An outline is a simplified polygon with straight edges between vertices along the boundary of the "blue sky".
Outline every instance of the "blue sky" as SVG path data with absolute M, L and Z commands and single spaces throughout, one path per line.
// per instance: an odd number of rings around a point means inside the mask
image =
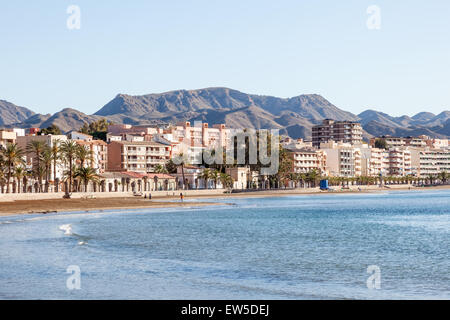
M 250 93 L 289 97 L 307 93 L 319 93 L 339 107 L 355 113 L 371 108 L 395 115 L 412 115 L 420 111 L 439 112 L 450 109 L 450 0 L 419 1 L 415 0 L 342 0 L 253 1 L 179 0 L 151 1 L 79 0 L 48 0 L 34 1 L 16 0 L 0 3 L 0 98 L 42 113 L 53 113 L 65 107 L 72 107 L 89 114 L 95 112 L 119 93 L 136 95 L 174 90 L 224 86 Z M 68 6 L 74 4 L 81 8 L 81 30 L 69 30 L 66 25 Z M 371 4 L 381 8 L 381 30 L 369 30 L 365 24 L 369 16 L 366 11 Z

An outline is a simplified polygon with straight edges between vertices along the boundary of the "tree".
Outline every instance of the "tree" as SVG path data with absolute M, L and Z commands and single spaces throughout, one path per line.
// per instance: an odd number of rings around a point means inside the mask
M 388 145 L 385 139 L 383 138 L 379 138 L 375 140 L 375 147 L 381 149 L 388 149 Z
M 52 125 L 48 127 L 41 130 L 38 134 L 39 135 L 61 135 L 62 133 L 59 127 L 58 127 L 54 124 L 52 124 Z
M 89 160 L 92 164 L 93 156 L 92 151 L 86 147 L 87 146 L 77 144 L 76 155 L 77 160 L 80 162 L 80 167 L 84 167 L 85 163 Z
M 51 148 L 50 147 L 46 145 L 44 149 L 41 154 L 41 161 L 42 169 L 43 169 L 46 182 L 45 186 L 46 190 L 44 191 L 48 192 L 49 180 L 50 182 L 51 176 L 51 168 L 53 159 L 52 158 Z
M 172 174 L 177 172 L 177 165 L 171 160 L 173 159 L 171 159 L 167 161 L 165 165 L 166 169 L 167 169 L 168 173 Z
M 57 181 L 56 183 L 57 177 L 57 165 L 58 163 L 61 159 L 60 140 L 55 140 L 51 148 L 51 156 L 53 163 L 53 178 L 55 189 L 56 192 L 60 191 L 58 189 L 59 187 Z
M 23 180 L 27 173 L 26 172 L 25 168 L 22 166 L 18 166 L 15 168 L 14 177 L 17 179 L 18 193 L 20 193 L 21 185 L 22 180 Z
M 310 188 L 312 184 L 313 188 L 314 187 L 316 186 L 317 180 L 318 180 L 320 176 L 316 169 L 312 169 L 314 170 L 309 171 L 306 176 L 307 176 L 307 180 L 310 184 Z
M 221 183 L 225 189 L 226 188 L 232 189 L 233 187 L 234 181 L 230 175 L 225 173 L 221 173 L 220 175 L 220 179 Z
M 183 181 L 182 184 L 182 188 L 185 189 L 185 183 L 186 183 L 184 171 L 184 166 L 188 163 L 187 160 L 187 156 L 183 153 L 179 153 L 179 154 L 175 156 L 175 163 L 178 163 L 178 167 L 179 165 L 181 168 Z
M 86 123 L 84 123 L 82 127 L 78 130 L 82 133 L 92 135 L 94 138 L 106 141 L 106 135 L 108 131 L 108 126 L 113 124 L 113 122 L 110 122 L 104 118 L 97 121 L 91 122 L 90 124 Z
M 441 180 L 442 184 L 446 184 L 447 181 L 449 176 L 446 171 L 443 171 L 439 173 L 439 179 Z
M 69 183 L 68 188 L 66 188 L 66 196 L 72 191 L 73 171 L 73 163 L 76 158 L 78 147 L 78 146 L 75 141 L 69 140 L 68 140 L 61 143 L 61 152 L 63 156 L 68 164 L 69 168 L 69 175 L 68 173 Z
M 81 167 L 76 169 L 74 176 L 76 178 L 78 178 L 83 182 L 84 186 L 84 192 L 88 192 L 88 186 L 89 182 L 98 182 L 99 180 L 99 175 L 97 174 L 95 169 L 90 167 Z
M 200 178 L 204 180 L 205 182 L 206 189 L 208 189 L 209 188 L 208 183 L 212 176 L 212 174 L 211 170 L 206 168 L 207 169 L 204 169 L 200 176 Z
M 10 181 L 15 169 L 15 166 L 20 164 L 24 164 L 23 156 L 24 154 L 23 150 L 15 143 L 14 144 L 8 143 L 6 146 L 6 148 L 2 149 L 2 153 L 6 167 L 7 167 L 7 186 L 6 193 L 10 193 Z
M 214 188 L 217 189 L 217 183 L 220 179 L 220 172 L 217 170 L 213 170 L 211 173 L 211 178 L 214 182 Z
M 28 143 L 27 147 L 27 151 L 35 155 L 34 156 L 35 163 L 33 163 L 33 170 L 35 177 L 38 181 L 38 184 L 39 192 L 42 192 L 42 176 L 41 159 L 41 155 L 44 150 L 45 150 L 46 146 L 45 142 L 36 140 L 33 140 Z
M 163 174 L 167 174 L 168 172 L 168 171 L 164 165 L 162 165 L 158 164 L 157 166 L 156 164 L 154 171 L 156 172 L 154 173 Z

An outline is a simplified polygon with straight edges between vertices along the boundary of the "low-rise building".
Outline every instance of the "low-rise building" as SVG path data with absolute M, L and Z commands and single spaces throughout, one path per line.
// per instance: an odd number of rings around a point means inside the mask
M 130 171 L 142 173 L 150 173 L 154 172 L 156 166 L 159 165 L 164 166 L 166 162 L 170 159 L 171 151 L 170 152 L 171 147 L 170 146 L 148 141 L 144 142 L 114 141 L 108 145 L 108 162 L 107 171 Z
M 317 172 L 325 175 L 326 171 L 327 163 L 326 165 L 327 155 L 324 150 L 316 150 L 312 148 L 302 148 L 298 149 L 296 148 L 287 149 L 292 161 L 292 173 L 307 173 L 311 171 L 316 170 Z
M 11 130 L 7 129 L 4 129 L 0 130 L 0 147 L 6 148 L 7 144 L 11 144 L 16 143 L 17 133 Z

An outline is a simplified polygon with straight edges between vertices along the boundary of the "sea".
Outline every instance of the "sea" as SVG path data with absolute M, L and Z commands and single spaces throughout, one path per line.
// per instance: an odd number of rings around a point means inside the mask
M 218 198 L 205 200 L 219 203 L 213 206 L 198 207 L 187 199 L 183 208 L 112 210 L 0 217 L 0 299 L 249 299 L 450 299 L 450 190 L 417 190 L 346 194 L 331 194 L 242 198 Z

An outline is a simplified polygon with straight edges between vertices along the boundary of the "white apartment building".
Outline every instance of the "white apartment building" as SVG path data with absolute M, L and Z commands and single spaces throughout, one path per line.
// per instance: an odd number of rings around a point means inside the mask
M 16 143 L 17 135 L 17 133 L 11 130 L 6 129 L 2 129 L 1 131 L 0 129 L 0 147 L 6 148 L 5 147 L 9 144 L 11 144 Z
M 450 174 L 450 150 L 436 149 L 431 149 L 427 148 L 427 149 L 414 152 L 416 162 L 418 160 L 419 164 L 417 172 L 417 176 L 422 177 L 427 177 L 431 175 L 435 176 L 444 171 Z M 419 158 L 417 159 L 417 154 Z
M 26 164 L 28 169 L 31 170 L 36 164 L 35 154 L 29 151 L 27 151 L 27 147 L 31 141 L 41 141 L 52 148 L 57 141 L 60 143 L 64 141 L 68 140 L 66 135 L 42 135 L 40 136 L 34 135 L 25 136 L 17 137 L 17 145 L 25 151 L 26 159 Z M 52 161 L 51 170 L 51 175 L 52 180 L 58 179 L 62 179 L 64 175 L 64 171 L 66 170 L 66 166 L 64 161 L 58 161 L 56 167 L 56 178 L 54 175 L 55 169 Z
M 323 150 L 326 154 L 326 169 L 331 176 L 351 177 L 360 176 L 362 175 L 362 154 L 360 148 L 354 146 L 349 143 L 336 142 L 332 141 L 329 141 L 325 143 L 321 143 L 320 150 Z
M 318 173 L 327 174 L 326 166 L 327 160 L 327 154 L 322 150 L 317 150 L 310 148 L 305 148 L 299 149 L 293 148 L 295 149 L 287 149 L 291 158 L 292 162 L 292 173 L 308 173 L 316 169 Z
M 128 171 L 144 173 L 150 173 L 154 172 L 156 166 L 159 165 L 164 166 L 166 162 L 170 159 L 171 153 L 171 146 L 161 144 L 147 141 L 143 142 L 115 141 L 108 145 L 108 162 L 107 171 Z
M 412 166 L 411 151 L 407 149 L 403 148 L 390 148 L 388 152 L 388 162 L 389 166 L 388 173 L 391 176 L 407 176 L 412 174 Z

